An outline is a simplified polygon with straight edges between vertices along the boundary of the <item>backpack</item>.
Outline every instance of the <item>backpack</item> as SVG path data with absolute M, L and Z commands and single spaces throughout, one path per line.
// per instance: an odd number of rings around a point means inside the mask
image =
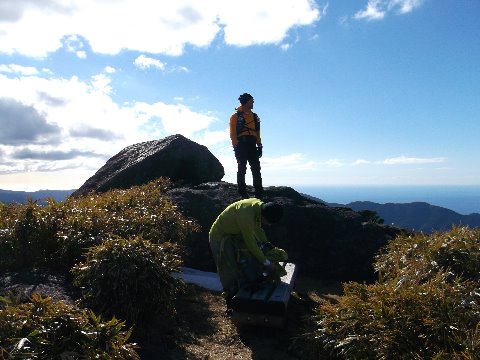
M 236 133 L 237 135 L 246 130 L 252 130 L 246 126 L 245 117 L 244 119 L 243 112 L 238 111 L 237 114 Z M 253 113 L 254 120 L 255 126 L 255 131 L 259 132 L 260 128 L 260 119 L 256 113 Z

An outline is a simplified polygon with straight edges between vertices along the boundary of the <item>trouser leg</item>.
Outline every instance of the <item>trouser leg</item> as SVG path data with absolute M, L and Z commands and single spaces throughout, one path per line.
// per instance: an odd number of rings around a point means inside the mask
M 257 154 L 255 146 L 254 146 L 250 153 L 249 160 L 251 171 L 252 171 L 253 185 L 255 189 L 255 197 L 260 198 L 263 196 L 263 187 L 261 175 L 261 170 L 260 161 Z
M 237 179 L 238 193 L 243 197 L 247 197 L 248 195 L 246 189 L 245 174 L 246 176 L 246 163 L 244 164 L 240 164 L 239 162 L 238 166 Z
M 245 180 L 247 164 L 247 158 L 245 152 L 245 148 L 244 144 L 239 143 L 235 149 L 235 154 L 237 162 L 237 179 L 238 193 L 244 198 L 248 197 L 246 189 L 246 182 Z
M 263 195 L 263 187 L 260 169 L 260 164 L 258 160 L 257 161 L 252 163 L 251 166 L 253 181 L 253 185 L 255 189 L 255 196 L 260 199 Z
M 228 298 L 233 297 L 239 289 L 240 275 L 238 267 L 236 249 L 237 242 L 235 238 L 231 236 L 224 236 L 220 238 L 210 236 L 210 245 L 215 262 L 217 266 L 217 271 L 219 275 L 222 286 Z

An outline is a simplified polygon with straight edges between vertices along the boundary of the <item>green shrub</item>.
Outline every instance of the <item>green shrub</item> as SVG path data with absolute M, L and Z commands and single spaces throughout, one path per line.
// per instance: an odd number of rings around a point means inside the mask
M 112 235 L 127 238 L 139 235 L 154 243 L 172 242 L 182 245 L 186 237 L 199 228 L 196 223 L 184 217 L 173 203 L 169 202 L 161 193 L 170 182 L 166 179 L 158 179 L 148 184 L 127 189 L 117 189 L 99 194 L 92 194 L 77 198 L 69 198 L 64 204 L 65 221 L 61 224 L 58 234 L 61 241 L 62 258 L 72 265 L 79 261 L 86 248 L 100 244 L 104 240 Z
M 25 205 L 16 204 L 8 205 L 3 204 L 0 208 L 0 247 L 2 251 L 0 257 L 0 266 L 10 268 L 20 268 L 33 265 L 41 267 L 50 264 L 56 255 L 57 241 L 56 237 L 57 227 L 60 223 L 61 219 L 55 217 L 55 205 L 54 201 L 50 203 L 48 207 L 38 205 L 38 204 L 30 199 Z
M 413 237 L 403 236 L 392 241 L 387 247 L 386 252 L 377 257 L 375 267 L 381 274 L 379 281 L 372 285 L 353 283 L 344 284 L 344 294 L 337 303 L 323 302 L 317 310 L 315 331 L 304 336 L 319 349 L 327 352 L 328 356 L 349 359 L 391 359 L 395 358 L 418 359 L 480 359 L 480 295 L 477 269 L 480 265 L 480 229 L 454 228 L 450 232 L 434 234 L 430 236 L 418 235 Z
M 91 311 L 83 310 L 60 301 L 55 303 L 49 298 L 43 298 L 35 293 L 29 303 L 10 305 L 0 305 L 0 359 L 124 359 L 140 359 L 133 344 L 128 342 L 131 331 L 123 331 L 124 323 L 114 319 L 104 322 Z
M 139 237 L 126 240 L 121 238 L 108 239 L 101 244 L 92 248 L 87 252 L 85 261 L 75 266 L 72 270 L 74 277 L 74 283 L 82 289 L 83 304 L 106 316 L 115 316 L 126 320 L 130 323 L 145 325 L 153 321 L 161 319 L 168 320 L 175 314 L 175 301 L 177 296 L 182 289 L 182 283 L 170 276 L 172 272 L 179 271 L 180 259 L 178 255 L 178 247 L 173 243 L 154 244 Z
M 146 185 L 133 187 L 126 190 L 113 190 L 100 194 L 92 194 L 76 198 L 69 198 L 63 202 L 48 201 L 47 205 L 41 206 L 31 201 L 26 205 L 12 204 L 0 204 L 0 269 L 22 268 L 26 266 L 70 269 L 73 265 L 81 260 L 84 252 L 91 247 L 114 235 L 126 238 L 139 235 L 154 243 L 172 242 L 182 245 L 187 236 L 199 228 L 197 224 L 183 216 L 174 204 L 167 200 L 162 193 L 169 182 L 165 179 L 159 179 Z
M 16 210 L 14 205 L 7 205 L 0 202 L 0 269 L 12 268 L 13 264 L 13 257 L 14 241 L 15 243 L 13 232 L 14 227 L 14 223 L 16 219 Z
M 440 271 L 448 270 L 452 276 L 458 276 L 464 279 L 469 279 L 476 282 L 480 281 L 480 229 L 473 230 L 465 227 L 454 227 L 451 231 L 436 233 L 430 236 L 420 234 L 413 237 L 403 236 L 389 243 L 384 252 L 376 258 L 375 269 L 379 274 L 380 280 L 391 281 L 397 280 L 401 282 L 423 282 Z

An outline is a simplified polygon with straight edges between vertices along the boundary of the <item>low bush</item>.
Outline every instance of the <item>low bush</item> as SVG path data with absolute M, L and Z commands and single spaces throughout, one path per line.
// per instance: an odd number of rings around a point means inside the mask
M 171 243 L 155 244 L 140 237 L 130 239 L 116 238 L 106 240 L 100 245 L 93 247 L 87 252 L 85 261 L 75 266 L 72 270 L 74 277 L 74 283 L 82 289 L 82 304 L 106 316 L 114 316 L 127 320 L 129 324 L 148 325 L 154 321 L 171 319 L 175 312 L 175 303 L 177 296 L 183 288 L 181 282 L 171 277 L 171 273 L 179 271 L 180 259 L 177 246 Z
M 109 321 L 103 321 L 92 312 L 61 302 L 54 303 L 50 298 L 42 298 L 39 294 L 34 294 L 30 302 L 21 304 L 8 304 L 5 299 L 0 298 L 0 359 L 139 359 L 134 344 L 128 342 L 131 331 L 124 331 L 124 323 L 119 321 L 114 318 Z
M 61 223 L 61 218 L 56 217 L 56 203 L 50 202 L 48 207 L 41 206 L 29 199 L 26 205 L 12 204 L 8 205 L 0 203 L 0 268 L 21 268 L 32 265 L 42 267 L 52 263 L 54 260 L 58 246 L 56 235 L 58 227 Z
M 199 229 L 198 225 L 181 214 L 177 207 L 163 196 L 163 191 L 169 184 L 168 179 L 158 179 L 148 184 L 124 190 L 113 190 L 100 194 L 91 194 L 76 198 L 71 197 L 63 202 L 56 202 L 51 198 L 44 207 L 32 201 L 25 205 L 15 204 L 0 204 L 0 270 L 20 268 L 27 266 L 68 269 L 81 260 L 83 254 L 88 248 L 100 244 L 112 235 L 127 238 L 139 235 L 153 243 L 174 242 L 181 246 L 188 235 Z
M 317 310 L 315 331 L 303 336 L 316 346 L 319 352 L 327 352 L 328 356 L 349 359 L 391 359 L 395 358 L 414 359 L 480 359 L 480 284 L 479 280 L 480 252 L 480 229 L 454 228 L 448 232 L 430 235 L 401 236 L 391 242 L 383 253 L 376 258 L 375 267 L 379 274 L 379 281 L 371 285 L 352 283 L 344 284 L 344 294 L 337 303 L 323 302 Z
M 451 231 L 439 232 L 429 236 L 420 234 L 413 237 L 403 236 L 389 243 L 383 253 L 376 257 L 375 270 L 379 275 L 380 281 L 397 281 L 401 283 L 424 282 L 441 271 L 448 271 L 451 277 L 459 277 L 465 280 L 480 281 L 480 229 L 470 229 L 466 227 L 453 227 Z

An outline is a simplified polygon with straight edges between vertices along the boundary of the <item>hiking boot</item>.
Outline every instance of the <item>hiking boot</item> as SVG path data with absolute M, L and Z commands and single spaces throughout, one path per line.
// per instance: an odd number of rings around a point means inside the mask
M 225 301 L 226 305 L 225 316 L 229 317 L 232 316 L 233 310 L 231 304 L 232 306 L 232 300 L 233 296 L 226 295 Z

